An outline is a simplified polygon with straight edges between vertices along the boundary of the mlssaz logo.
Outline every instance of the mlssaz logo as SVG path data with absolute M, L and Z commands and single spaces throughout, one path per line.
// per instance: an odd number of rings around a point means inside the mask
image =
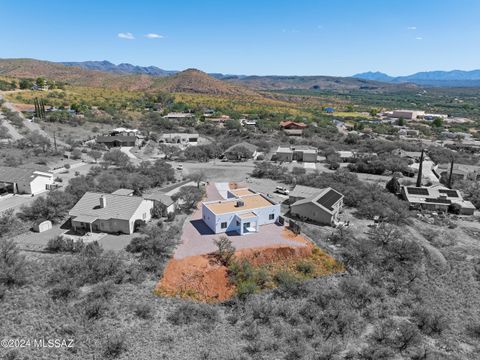
M 74 340 L 72 339 L 34 339 L 34 347 L 41 348 L 73 348 L 74 346 Z

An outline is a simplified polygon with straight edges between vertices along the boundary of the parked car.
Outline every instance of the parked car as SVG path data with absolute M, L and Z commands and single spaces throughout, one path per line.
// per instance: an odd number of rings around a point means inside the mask
M 287 195 L 289 194 L 289 190 L 287 188 L 279 186 L 277 186 L 275 190 L 275 192 L 283 195 Z
M 183 170 L 183 165 L 182 164 L 178 164 L 176 168 L 178 170 Z

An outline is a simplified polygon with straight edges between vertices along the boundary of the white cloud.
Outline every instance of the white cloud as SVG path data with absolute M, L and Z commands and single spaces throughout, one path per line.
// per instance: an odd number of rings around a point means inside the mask
M 135 38 L 133 34 L 129 32 L 122 32 L 117 34 L 118 38 L 129 40 L 134 40 Z
M 149 33 L 143 36 L 147 37 L 145 38 L 154 39 L 159 39 L 164 37 L 164 36 L 159 34 L 153 33 Z
M 417 37 L 414 39 L 419 40 L 423 40 L 423 38 L 421 37 Z
M 415 30 L 418 28 L 415 26 L 410 26 L 406 28 L 409 30 Z

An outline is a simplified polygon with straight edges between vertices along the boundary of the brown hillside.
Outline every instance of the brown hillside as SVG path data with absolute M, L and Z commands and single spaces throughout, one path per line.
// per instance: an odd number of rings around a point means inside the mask
M 239 95 L 254 96 L 259 95 L 255 92 L 240 85 L 230 83 L 216 79 L 203 72 L 196 69 L 188 69 L 173 76 L 157 79 L 158 88 L 168 92 L 176 92 L 199 93 L 218 95 Z
M 32 78 L 43 77 L 57 81 L 65 82 L 72 85 L 98 87 L 105 87 L 117 89 L 144 91 L 159 91 L 193 93 L 199 93 L 217 95 L 235 95 L 258 96 L 256 92 L 239 85 L 216 79 L 199 70 L 189 69 L 172 76 L 161 78 L 157 78 L 147 75 L 122 75 L 68 66 L 57 63 L 32 59 L 0 59 L 0 76 L 6 76 L 18 78 Z

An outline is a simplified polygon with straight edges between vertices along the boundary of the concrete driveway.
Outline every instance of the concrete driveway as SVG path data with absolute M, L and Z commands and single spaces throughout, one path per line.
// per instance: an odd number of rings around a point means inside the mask
M 205 224 L 202 219 L 201 204 L 190 217 L 192 218 L 186 220 L 182 230 L 181 240 L 174 253 L 174 259 L 180 259 L 191 256 L 207 254 L 216 251 L 214 240 L 225 234 L 214 234 Z M 232 241 L 233 245 L 236 249 L 243 249 L 265 247 L 270 247 L 282 245 L 301 247 L 306 247 L 304 243 L 289 239 L 289 231 L 283 226 L 275 224 L 262 225 L 259 232 L 241 236 L 236 234 L 230 234 L 226 236 Z M 209 184 L 206 189 L 207 193 L 207 200 L 221 200 L 222 196 L 218 192 L 214 184 Z

